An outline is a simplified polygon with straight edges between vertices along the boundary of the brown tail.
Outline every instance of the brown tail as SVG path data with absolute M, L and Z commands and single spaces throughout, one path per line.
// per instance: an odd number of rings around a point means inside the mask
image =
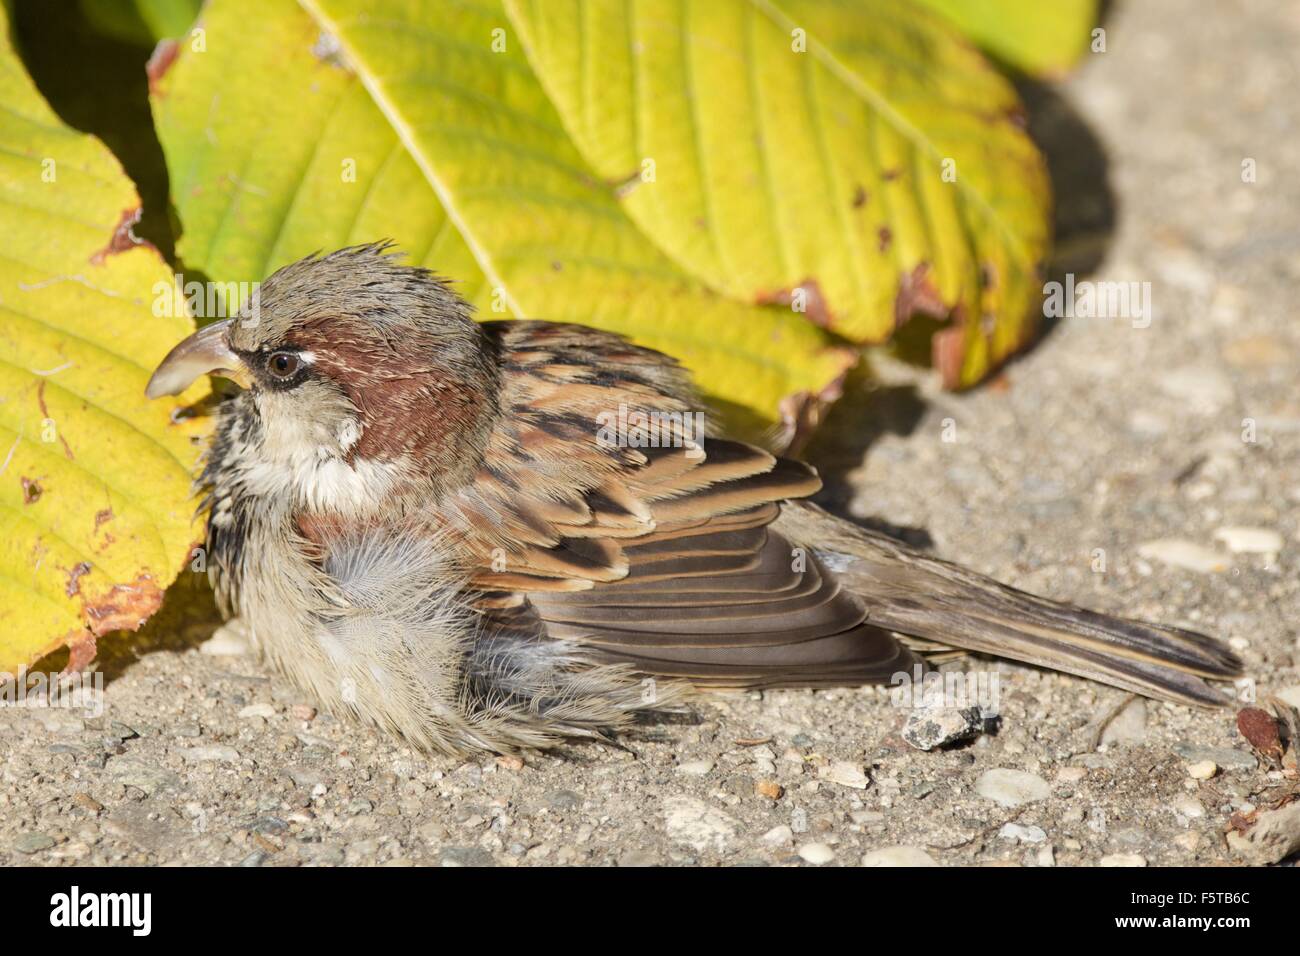
M 813 504 L 788 502 L 775 526 L 792 539 L 812 547 L 844 584 L 868 605 L 868 622 L 903 634 L 1082 676 L 1148 696 L 1205 706 L 1223 705 L 1230 701 L 1204 679 L 1231 679 L 1242 674 L 1242 661 L 1218 640 L 1191 631 L 1113 617 L 1030 595 L 961 567 L 917 552 L 890 538 L 836 518 Z

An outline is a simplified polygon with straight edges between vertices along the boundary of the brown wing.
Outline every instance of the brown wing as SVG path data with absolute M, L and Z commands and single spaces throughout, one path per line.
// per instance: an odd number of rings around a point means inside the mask
M 703 437 L 684 373 L 667 358 L 592 329 L 532 322 L 488 323 L 498 343 L 504 375 L 502 413 L 476 480 L 443 506 L 444 516 L 474 561 L 485 613 L 514 618 L 522 612 L 539 614 L 549 638 L 577 640 L 602 660 L 631 663 L 637 670 L 717 686 L 813 686 L 871 682 L 911 668 L 914 659 L 890 635 L 864 623 L 865 610 L 810 553 L 797 548 L 770 527 L 784 499 L 808 496 L 821 485 L 811 468 L 740 443 Z M 659 446 L 631 447 L 648 438 Z

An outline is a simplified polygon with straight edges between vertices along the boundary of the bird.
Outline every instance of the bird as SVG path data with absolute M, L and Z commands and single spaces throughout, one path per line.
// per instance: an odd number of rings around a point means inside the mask
M 207 570 L 222 614 L 239 620 L 262 657 L 332 711 L 354 715 L 433 753 L 507 753 L 583 739 L 615 741 L 647 711 L 664 710 L 711 689 L 821 688 L 889 683 L 924 666 L 937 650 L 974 652 L 1074 674 L 1145 696 L 1208 707 L 1228 702 L 1211 681 L 1237 678 L 1243 663 L 1221 642 L 1190 630 L 1114 617 L 1028 594 L 823 510 L 808 499 L 822 486 L 814 468 L 721 434 L 705 416 L 689 374 L 676 360 L 608 331 L 532 319 L 478 320 L 447 278 L 404 262 L 391 242 L 377 242 L 306 257 L 274 272 L 236 314 L 204 326 L 170 350 L 146 386 L 149 399 L 179 395 L 204 374 L 230 379 L 242 388 L 220 402 L 196 479 L 206 519 Z

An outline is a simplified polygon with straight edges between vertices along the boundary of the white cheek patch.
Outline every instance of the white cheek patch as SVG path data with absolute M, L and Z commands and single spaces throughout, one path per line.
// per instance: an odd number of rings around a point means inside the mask
M 359 458 L 350 463 L 343 458 L 360 439 L 362 427 L 354 415 L 347 415 L 336 425 L 315 421 L 305 421 L 289 409 L 265 408 L 264 413 L 263 455 L 245 472 L 245 483 L 254 494 L 279 495 L 288 494 L 299 504 L 314 510 L 368 511 L 376 506 L 398 482 L 401 468 L 391 462 L 376 462 Z M 278 397 L 268 397 L 263 402 L 277 401 Z

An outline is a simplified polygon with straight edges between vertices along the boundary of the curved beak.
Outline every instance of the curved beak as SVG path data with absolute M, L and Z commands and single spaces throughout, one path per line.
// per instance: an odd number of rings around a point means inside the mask
M 226 336 L 232 320 L 228 319 L 207 326 L 195 332 L 174 347 L 155 370 L 146 388 L 146 396 L 151 399 L 180 394 L 202 375 L 211 374 L 231 379 L 244 387 L 249 387 L 250 378 L 242 360 L 230 349 Z

